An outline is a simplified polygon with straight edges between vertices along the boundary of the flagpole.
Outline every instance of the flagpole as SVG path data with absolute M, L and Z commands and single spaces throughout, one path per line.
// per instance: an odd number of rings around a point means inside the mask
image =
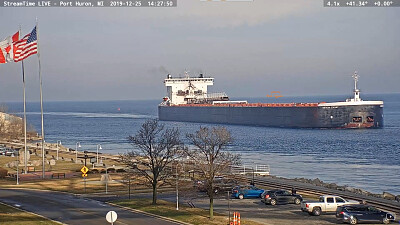
M 24 62 L 22 59 L 22 67 L 23 85 L 23 96 L 24 114 L 24 172 L 26 175 L 27 171 L 27 130 L 26 113 L 26 100 L 25 77 L 24 66 Z
M 39 39 L 39 38 L 38 19 L 36 17 L 36 26 L 37 44 L 37 51 L 39 70 L 40 89 L 40 96 L 41 114 L 41 129 L 42 141 L 41 139 L 42 147 L 42 177 L 44 180 L 45 176 L 45 161 L 44 142 L 45 138 L 44 129 L 44 125 L 43 106 L 43 102 L 42 83 L 41 64 L 40 58 Z
M 24 172 L 26 175 L 27 171 L 27 129 L 26 110 L 26 90 L 25 77 L 24 62 L 22 59 L 22 70 L 23 88 L 23 98 L 24 116 Z M 19 28 L 19 35 L 17 36 L 20 36 L 21 32 L 21 25 Z M 18 38 L 19 40 L 19 37 Z M 18 165 L 17 166 L 18 168 Z

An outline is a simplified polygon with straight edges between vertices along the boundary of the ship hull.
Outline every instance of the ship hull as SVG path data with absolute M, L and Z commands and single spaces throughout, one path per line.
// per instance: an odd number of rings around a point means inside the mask
M 378 128 L 383 127 L 383 105 L 357 105 L 335 106 L 292 107 L 237 107 L 203 106 L 166 106 L 160 105 L 158 108 L 158 115 L 160 120 L 165 121 L 176 121 L 205 123 L 228 124 L 275 127 L 300 128 Z

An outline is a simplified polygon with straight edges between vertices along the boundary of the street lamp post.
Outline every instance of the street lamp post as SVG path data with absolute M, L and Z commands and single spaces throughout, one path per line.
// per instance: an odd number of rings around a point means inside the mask
M 228 211 L 229 225 L 231 221 L 230 212 L 230 191 L 228 190 L 227 194 L 228 192 Z
M 17 167 L 16 174 L 17 172 L 16 177 L 16 185 L 19 185 L 19 162 L 17 159 L 16 164 Z
M 57 152 L 56 159 L 59 160 L 59 146 L 62 144 L 60 140 L 58 140 L 57 143 Z
M 102 150 L 102 148 L 100 144 L 98 144 L 97 147 L 97 158 L 96 163 L 98 166 L 99 162 L 99 149 Z
M 77 142 L 76 145 L 76 151 L 75 149 L 76 155 L 76 161 L 74 162 L 78 163 L 77 159 L 78 161 L 78 148 L 81 147 L 80 142 Z
M 178 163 L 177 161 L 176 168 L 176 210 L 179 210 L 179 201 L 178 186 Z
M 105 166 L 106 170 L 106 181 L 105 186 L 106 190 L 106 194 L 108 194 L 108 171 L 107 166 Z

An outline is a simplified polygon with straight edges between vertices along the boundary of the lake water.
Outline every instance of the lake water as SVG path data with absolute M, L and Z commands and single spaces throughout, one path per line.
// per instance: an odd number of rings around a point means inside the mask
M 327 129 L 294 129 L 225 125 L 230 130 L 235 141 L 227 148 L 242 155 L 244 164 L 270 164 L 272 176 L 318 178 L 326 182 L 334 182 L 339 184 L 352 186 L 379 193 L 383 191 L 400 194 L 400 94 L 386 94 L 384 95 L 363 95 L 363 100 L 383 100 L 385 105 L 384 112 L 384 128 L 380 129 L 347 130 Z M 134 135 L 145 120 L 151 118 L 157 118 L 157 106 L 160 100 L 148 100 L 144 101 L 116 101 L 94 102 L 44 102 L 45 118 L 45 133 L 47 142 L 55 142 L 60 139 L 63 145 L 74 149 L 78 140 L 82 146 L 81 150 L 96 151 L 96 144 L 102 144 L 102 152 L 113 153 L 123 153 L 133 148 L 126 139 L 130 135 Z M 286 97 L 275 100 L 270 98 L 258 99 L 246 99 L 250 102 L 318 102 L 343 101 L 347 96 L 316 96 L 311 97 Z M 27 112 L 28 123 L 32 124 L 40 134 L 40 103 L 27 103 Z M 181 122 L 164 122 L 168 126 L 180 127 L 183 140 L 186 133 L 193 133 L 205 124 Z M 23 107 L 22 103 L 7 103 L 9 110 L 22 116 Z

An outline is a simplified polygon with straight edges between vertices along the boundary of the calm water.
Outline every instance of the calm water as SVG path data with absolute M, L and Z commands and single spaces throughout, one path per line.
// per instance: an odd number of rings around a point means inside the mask
M 389 191 L 400 195 L 400 94 L 389 95 L 363 95 L 363 100 L 384 100 L 384 119 L 385 127 L 381 129 L 357 130 L 296 129 L 290 129 L 226 125 L 234 137 L 234 142 L 228 149 L 242 154 L 244 164 L 269 164 L 271 168 L 271 174 L 286 177 L 296 177 L 319 178 L 324 181 L 345 184 L 375 192 Z M 157 117 L 157 107 L 159 100 L 150 101 L 118 101 L 96 102 L 45 102 L 45 133 L 47 142 L 55 142 L 60 139 L 63 145 L 74 149 L 77 141 L 81 142 L 82 150 L 96 151 L 96 144 L 102 144 L 102 152 L 115 153 L 122 153 L 131 149 L 131 145 L 127 142 L 127 137 L 134 134 L 146 119 Z M 347 96 L 324 96 L 322 97 L 287 97 L 276 100 L 272 99 L 247 99 L 251 102 L 296 102 L 343 101 Z M 28 121 L 33 125 L 40 134 L 40 103 L 27 103 Z M 185 133 L 192 132 L 198 129 L 201 123 L 165 122 L 169 126 L 175 126 L 180 128 L 183 138 Z M 24 110 L 22 103 L 7 103 L 11 112 L 20 113 Z

